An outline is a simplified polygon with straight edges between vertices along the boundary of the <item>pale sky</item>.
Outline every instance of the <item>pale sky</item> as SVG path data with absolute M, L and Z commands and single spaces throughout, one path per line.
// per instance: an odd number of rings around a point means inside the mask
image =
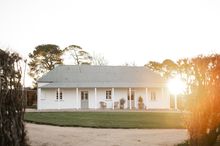
M 98 54 L 102 54 L 108 61 L 109 65 L 121 65 L 127 62 L 134 62 L 138 65 L 145 65 L 149 60 L 161 61 L 167 58 L 173 59 L 196 56 L 200 54 L 220 53 L 220 0 L 0 0 L 0 48 L 9 48 L 21 54 L 23 58 L 27 58 L 28 53 L 32 52 L 37 45 L 50 43 L 58 45 L 62 48 L 66 47 L 72 44 L 78 45 L 92 54 L 94 52 Z

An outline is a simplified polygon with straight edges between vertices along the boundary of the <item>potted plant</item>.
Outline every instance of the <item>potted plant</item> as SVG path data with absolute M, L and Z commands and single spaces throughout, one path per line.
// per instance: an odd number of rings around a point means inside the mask
M 141 96 L 138 98 L 138 107 L 139 109 L 143 109 L 144 108 L 143 99 Z
M 120 109 L 124 109 L 125 100 L 126 99 L 122 98 L 120 100 Z

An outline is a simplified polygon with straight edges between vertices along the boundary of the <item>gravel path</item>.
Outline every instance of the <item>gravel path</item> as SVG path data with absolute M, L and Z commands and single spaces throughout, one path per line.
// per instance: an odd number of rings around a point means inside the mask
M 102 129 L 88 128 L 66 127 L 51 126 L 45 125 L 40 125 L 27 123 L 26 125 L 30 142 L 32 146 L 90 146 L 172 146 L 183 141 L 187 138 L 187 131 L 184 129 Z

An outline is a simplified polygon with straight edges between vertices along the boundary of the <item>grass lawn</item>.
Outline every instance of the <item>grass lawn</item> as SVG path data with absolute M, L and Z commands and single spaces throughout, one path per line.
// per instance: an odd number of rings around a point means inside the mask
M 29 122 L 33 122 L 35 123 L 52 125 L 63 126 L 87 127 L 104 128 L 142 128 L 140 129 L 147 128 L 184 128 L 184 123 L 183 114 L 181 113 L 174 113 L 146 112 L 34 112 L 32 113 L 30 112 L 25 114 L 25 121 Z

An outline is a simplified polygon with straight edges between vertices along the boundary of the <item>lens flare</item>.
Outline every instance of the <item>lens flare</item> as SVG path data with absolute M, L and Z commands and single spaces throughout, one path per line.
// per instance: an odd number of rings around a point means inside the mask
M 175 95 L 179 94 L 184 93 L 184 92 L 186 89 L 186 84 L 182 79 L 181 81 L 180 77 L 176 77 L 171 79 L 168 81 L 168 88 L 171 93 Z

